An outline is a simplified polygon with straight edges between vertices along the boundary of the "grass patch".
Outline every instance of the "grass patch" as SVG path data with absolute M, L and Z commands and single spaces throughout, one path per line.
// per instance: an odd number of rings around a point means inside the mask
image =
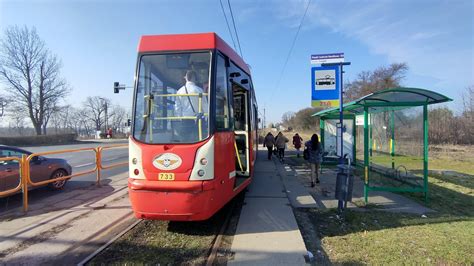
M 336 210 L 320 210 L 312 209 L 307 211 L 315 226 L 323 248 L 332 263 L 341 264 L 403 264 L 472 264 L 474 260 L 472 252 L 474 240 L 474 220 L 470 218 L 439 214 L 423 218 L 416 215 L 384 212 L 372 210 L 362 212 L 347 210 L 344 217 L 338 217 Z
M 332 263 L 337 264 L 370 264 L 381 265 L 386 264 L 399 265 L 408 264 L 412 265 L 453 264 L 474 265 L 474 164 L 473 147 L 457 147 L 448 149 L 444 147 L 430 153 L 429 166 L 429 202 L 426 206 L 436 211 L 423 216 L 411 214 L 386 212 L 369 205 L 365 205 L 363 201 L 354 203 L 360 209 L 346 210 L 344 216 L 338 216 L 337 210 L 305 209 L 296 210 L 297 217 L 306 217 L 297 221 L 303 233 L 311 236 L 304 237 L 309 250 L 316 254 L 324 254 L 322 259 L 316 260 L 318 264 Z M 422 160 L 416 156 L 395 156 L 396 166 L 403 165 L 413 174 L 422 175 Z M 398 182 L 393 180 L 371 171 L 371 181 L 401 186 Z M 391 168 L 391 156 L 378 155 L 373 157 L 373 162 Z M 425 206 L 424 195 L 420 193 L 400 193 L 405 196 Z M 302 220 L 312 225 L 314 232 L 307 231 Z M 358 169 L 355 174 L 361 178 L 364 172 Z M 312 240 L 316 234 L 318 241 Z
M 229 211 L 229 204 L 208 220 L 200 222 L 177 222 L 145 220 L 123 236 L 93 259 L 88 265 L 116 264 L 125 265 L 183 265 L 200 265 L 205 264 L 211 245 L 225 218 L 225 214 Z

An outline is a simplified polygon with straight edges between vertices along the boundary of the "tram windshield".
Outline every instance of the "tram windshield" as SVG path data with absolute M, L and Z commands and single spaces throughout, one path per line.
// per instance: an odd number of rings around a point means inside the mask
M 144 143 L 192 143 L 200 141 L 208 137 L 209 127 L 209 95 L 211 52 L 191 52 L 185 53 L 142 55 L 140 61 L 135 100 L 134 138 Z

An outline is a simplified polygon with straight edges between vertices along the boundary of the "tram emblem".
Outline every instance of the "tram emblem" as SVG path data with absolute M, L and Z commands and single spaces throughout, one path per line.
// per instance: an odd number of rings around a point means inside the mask
M 182 164 L 182 160 L 178 155 L 171 153 L 165 153 L 156 157 L 153 161 L 153 165 L 157 168 L 161 170 L 173 170 L 177 168 Z

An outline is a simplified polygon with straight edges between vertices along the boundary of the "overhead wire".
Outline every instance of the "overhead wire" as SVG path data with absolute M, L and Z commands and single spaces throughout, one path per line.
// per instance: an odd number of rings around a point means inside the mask
M 290 49 L 288 53 L 285 61 L 280 75 L 275 88 L 272 92 L 270 99 L 269 97 L 270 101 L 271 101 L 276 92 L 279 90 L 279 87 L 286 68 L 288 62 L 293 50 L 298 36 L 304 21 L 306 15 L 310 5 L 311 1 L 312 0 L 308 0 L 308 3 L 306 7 L 305 11 L 303 15 L 296 33 L 293 39 Z
M 233 14 L 232 9 L 230 2 L 230 0 L 227 0 L 231 16 L 236 37 L 240 53 L 240 55 L 242 58 L 243 60 L 243 56 L 242 52 L 239 38 L 235 22 Z
M 229 33 L 230 34 L 234 49 L 237 50 L 237 49 L 233 35 L 233 34 L 230 27 L 227 17 L 227 16 L 222 3 L 222 0 L 218 0 L 220 1 L 221 8 L 224 15 L 224 16 L 227 26 Z

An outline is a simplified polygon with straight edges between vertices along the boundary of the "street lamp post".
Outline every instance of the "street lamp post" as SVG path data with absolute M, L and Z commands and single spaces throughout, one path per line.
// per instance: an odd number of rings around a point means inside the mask
M 107 133 L 108 125 L 108 106 L 107 99 L 100 97 L 99 99 L 101 100 L 101 104 L 104 109 L 104 131 L 105 135 Z
M 4 98 L 2 97 L 0 97 L 0 117 L 3 117 L 4 113 L 4 109 L 6 105 L 6 102 Z

